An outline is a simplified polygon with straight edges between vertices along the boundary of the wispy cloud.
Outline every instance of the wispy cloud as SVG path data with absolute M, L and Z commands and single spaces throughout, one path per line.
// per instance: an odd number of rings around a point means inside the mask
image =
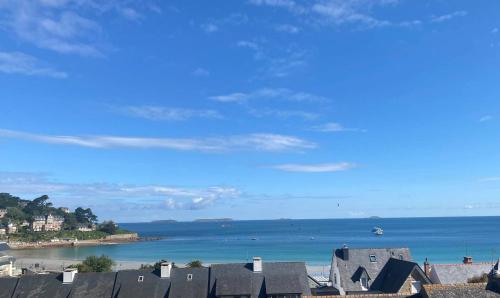
M 275 30 L 279 32 L 283 32 L 293 34 L 299 33 L 300 31 L 300 29 L 296 26 L 288 24 L 281 24 L 276 26 L 275 25 Z
M 352 169 L 357 166 L 355 164 L 346 162 L 340 163 L 333 163 L 311 164 L 285 164 L 273 165 L 269 167 L 271 168 L 283 171 L 292 172 L 318 173 L 335 172 L 346 171 Z
M 210 33 L 217 32 L 219 29 L 220 28 L 216 25 L 212 23 L 205 23 L 207 24 L 202 24 L 201 27 L 205 32 Z
M 253 59 L 262 65 L 258 68 L 259 77 L 264 78 L 270 77 L 279 78 L 283 78 L 289 76 L 297 70 L 305 67 L 308 65 L 307 60 L 307 52 L 292 45 L 285 47 L 267 47 L 256 41 L 241 40 L 236 43 L 238 47 L 250 49 L 253 53 Z
M 209 99 L 221 102 L 227 102 L 242 103 L 254 100 L 277 100 L 281 101 L 304 102 L 324 102 L 328 101 L 328 98 L 321 96 L 305 92 L 298 92 L 285 88 L 264 88 L 249 92 L 237 92 L 221 95 L 213 96 L 209 97 Z
M 443 22 L 448 21 L 457 17 L 462 17 L 467 16 L 468 13 L 465 11 L 456 11 L 451 13 L 438 16 L 432 16 L 430 22 L 435 23 L 439 23 Z
M 306 10 L 306 8 L 300 5 L 296 2 L 292 0 L 249 0 L 249 3 L 254 5 L 261 6 L 267 6 L 279 8 L 283 8 L 295 13 L 304 13 Z
M 8 74 L 19 74 L 31 76 L 46 76 L 56 78 L 67 78 L 67 73 L 55 69 L 51 67 L 40 61 L 34 57 L 20 52 L 0 52 L 0 72 Z
M 45 174 L 35 173 L 0 172 L 0 187 L 2 191 L 17 194 L 38 196 L 44 194 L 59 197 L 63 197 L 73 203 L 74 207 L 83 203 L 90 204 L 94 204 L 87 198 L 92 198 L 105 203 L 114 204 L 114 199 L 120 199 L 122 203 L 127 200 L 136 207 L 140 208 L 149 205 L 158 209 L 184 209 L 193 210 L 205 208 L 212 206 L 220 201 L 239 198 L 241 195 L 241 191 L 232 187 L 213 186 L 206 188 L 187 188 L 165 185 L 139 185 L 108 183 L 65 183 L 55 181 Z M 85 199 L 84 203 L 81 199 Z
M 347 131 L 356 132 L 366 132 L 366 130 L 357 128 L 347 128 L 338 123 L 333 122 L 329 122 L 321 125 L 319 125 L 312 127 L 312 130 L 322 132 L 343 132 Z
M 320 115 L 316 113 L 309 112 L 297 110 L 288 110 L 266 109 L 253 109 L 251 108 L 247 110 L 249 114 L 255 117 L 276 117 L 281 119 L 296 118 L 305 120 L 310 121 L 314 120 L 320 117 Z
M 102 29 L 97 20 L 97 16 L 107 13 L 113 13 L 130 20 L 138 20 L 142 15 L 131 7 L 132 1 L 125 2 L 110 0 L 97 1 L 87 0 L 45 0 L 41 1 L 21 0 L 6 0 L 1 2 L 3 14 L 2 26 L 22 40 L 31 43 L 40 48 L 51 50 L 63 54 L 76 54 L 84 56 L 103 56 L 99 40 Z
M 198 68 L 197 68 L 191 73 L 195 76 L 203 77 L 210 76 L 210 71 L 209 71 L 206 69 L 200 67 Z
M 287 151 L 298 151 L 308 149 L 316 148 L 316 144 L 297 137 L 284 135 L 264 133 L 259 133 L 244 135 L 238 135 L 223 137 L 195 138 L 154 138 L 134 137 L 112 136 L 82 136 L 60 135 L 49 135 L 28 133 L 19 131 L 0 129 L 0 137 L 43 143 L 63 145 L 69 145 L 93 148 L 131 148 L 154 149 L 163 149 L 185 151 L 220 152 L 225 151 L 248 150 L 274 152 Z
M 410 27 L 423 25 L 423 21 L 417 19 L 413 20 L 396 20 L 377 17 L 375 13 L 380 8 L 397 6 L 402 1 L 396 0 L 317 0 L 305 2 L 301 2 L 289 0 L 250 0 L 249 3 L 258 6 L 265 6 L 288 11 L 294 15 L 303 23 L 324 26 L 344 26 L 351 25 L 357 28 L 366 29 L 385 27 L 391 26 L 400 27 Z M 457 17 L 465 16 L 467 11 L 456 11 L 449 14 L 438 16 L 433 16 L 429 22 L 437 23 L 447 21 Z
M 121 113 L 135 117 L 158 121 L 182 121 L 194 118 L 221 119 L 222 115 L 218 111 L 214 110 L 198 110 L 192 109 L 178 108 L 159 106 L 126 106 L 126 107 L 117 108 Z
M 485 115 L 479 118 L 479 122 L 485 122 L 493 120 L 493 116 L 489 115 Z

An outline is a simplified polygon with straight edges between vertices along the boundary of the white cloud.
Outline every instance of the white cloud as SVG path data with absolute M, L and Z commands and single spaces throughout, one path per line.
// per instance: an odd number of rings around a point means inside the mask
M 47 175 L 34 173 L 4 172 L 0 172 L 0 187 L 2 191 L 14 194 L 18 194 L 38 196 L 44 194 L 51 196 L 62 197 L 72 201 L 76 204 L 80 205 L 84 199 L 83 203 L 93 203 L 88 201 L 89 198 L 106 203 L 108 200 L 112 205 L 115 199 L 119 199 L 126 206 L 129 202 L 135 206 L 143 208 L 149 205 L 154 208 L 179 209 L 188 209 L 192 210 L 206 208 L 211 206 L 221 201 L 235 199 L 241 197 L 241 191 L 235 188 L 231 187 L 214 186 L 206 188 L 188 188 L 176 187 L 165 185 L 138 185 L 107 183 L 88 183 L 84 184 L 72 183 L 64 183 L 51 180 Z
M 357 165 L 351 163 L 345 162 L 341 163 L 334 163 L 312 164 L 282 164 L 270 166 L 270 168 L 290 172 L 320 173 L 333 172 L 346 171 L 352 169 Z
M 51 135 L 35 134 L 4 129 L 0 129 L 0 137 L 16 139 L 42 143 L 79 146 L 93 148 L 131 148 L 154 149 L 161 149 L 187 151 L 218 152 L 224 151 L 245 150 L 265 151 L 269 152 L 292 151 L 316 148 L 316 144 L 293 136 L 264 133 L 257 133 L 245 135 L 236 135 L 224 137 L 196 138 L 154 138 L 134 137 L 112 136 L 85 136 Z
M 355 128 L 346 128 L 340 124 L 333 122 L 329 122 L 331 123 L 327 123 L 320 125 L 312 127 L 312 130 L 316 131 L 325 132 L 343 132 L 347 131 L 358 132 L 365 132 L 366 130 Z
M 292 12 L 297 13 L 303 13 L 305 12 L 305 8 L 294 1 L 292 0 L 249 0 L 249 3 L 254 5 L 261 6 L 267 6 L 280 8 L 284 8 Z
M 167 121 L 182 121 L 194 118 L 221 119 L 222 115 L 218 111 L 214 110 L 196 110 L 192 109 L 176 108 L 160 106 L 128 106 L 117 109 L 123 113 L 135 117 L 158 121 L 166 120 Z
M 34 57 L 23 53 L 17 52 L 0 52 L 0 72 L 11 74 L 19 74 L 33 76 L 46 76 L 56 78 L 67 78 L 67 73 L 55 69 L 45 65 L 40 61 Z
M 468 13 L 465 11 L 456 11 L 451 13 L 438 16 L 432 16 L 430 22 L 437 23 L 445 22 L 457 17 L 463 17 L 467 15 Z
M 193 75 L 203 77 L 210 76 L 210 72 L 209 71 L 205 69 L 200 67 L 201 68 L 196 68 L 192 73 Z
M 348 23 L 360 23 L 368 27 L 375 27 L 386 26 L 391 24 L 389 21 L 377 19 L 365 13 L 361 12 L 362 5 L 358 4 L 364 1 L 343 1 L 334 0 L 330 1 L 322 1 L 317 3 L 312 6 L 311 10 L 315 13 L 326 18 L 327 21 L 337 25 L 340 25 Z
M 206 23 L 208 24 L 202 24 L 201 27 L 205 32 L 210 33 L 216 32 L 220 29 L 219 28 L 216 24 L 210 23 Z
M 329 100 L 325 97 L 305 92 L 299 92 L 293 91 L 289 89 L 283 88 L 263 88 L 250 92 L 246 93 L 242 92 L 238 92 L 222 95 L 213 96 L 209 97 L 209 99 L 221 102 L 231 102 L 240 103 L 247 102 L 253 100 L 277 100 L 281 101 L 304 102 L 325 102 Z
M 277 25 L 275 28 L 276 31 L 280 32 L 284 32 L 292 34 L 295 34 L 300 32 L 300 29 L 297 27 L 293 25 L 287 24 L 280 24 L 282 25 Z
M 376 8 L 387 7 L 394 7 L 402 1 L 396 0 L 317 0 L 300 3 L 290 0 L 250 0 L 249 3 L 258 6 L 265 6 L 287 10 L 297 16 L 301 22 L 314 25 L 327 26 L 333 25 L 340 26 L 352 25 L 362 29 L 367 29 L 391 26 L 408 27 L 419 26 L 424 23 L 420 20 L 391 20 L 379 18 L 375 16 Z M 439 16 L 432 16 L 430 22 L 436 23 L 467 15 L 467 11 L 456 11 L 452 13 Z
M 482 116 L 479 120 L 479 122 L 485 122 L 493 120 L 493 116 L 489 115 L 486 115 Z
M 85 56 L 102 56 L 102 48 L 99 41 L 102 29 L 95 19 L 105 13 L 115 13 L 126 19 L 133 20 L 138 20 L 142 16 L 133 8 L 123 2 L 112 0 L 95 1 L 91 0 L 42 0 L 38 1 L 24 0 L 5 0 L 0 3 L 4 11 L 2 23 L 3 27 L 22 40 L 31 43 L 40 48 L 51 50 L 63 54 L 75 54 Z M 127 4 L 133 2 L 127 0 Z
M 248 111 L 251 116 L 258 117 L 276 117 L 282 119 L 294 118 L 298 118 L 309 121 L 319 118 L 319 114 L 308 112 L 296 110 L 287 110 L 265 109 L 251 109 L 251 107 Z

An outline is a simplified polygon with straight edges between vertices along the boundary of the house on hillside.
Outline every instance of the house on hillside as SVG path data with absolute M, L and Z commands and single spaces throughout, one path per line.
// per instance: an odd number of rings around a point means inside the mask
M 458 264 L 433 264 L 430 268 L 429 279 L 435 284 L 459 284 L 468 283 L 469 280 L 473 278 L 478 278 L 489 273 L 495 264 L 496 263 L 491 263 L 483 262 L 474 264 L 471 257 L 464 257 L 463 262 Z
M 423 284 L 431 283 L 419 265 L 411 261 L 411 256 L 408 248 L 356 249 L 352 249 L 345 246 L 343 248 L 335 250 L 332 259 L 330 278 L 333 287 L 337 289 L 341 295 L 352 294 L 381 293 L 406 294 L 415 294 L 419 292 Z
M 0 209 L 0 218 L 3 218 L 7 213 L 7 209 Z
M 9 223 L 7 224 L 7 228 L 6 230 L 7 234 L 12 234 L 17 233 L 18 229 L 17 225 L 16 225 L 13 223 Z
M 77 229 L 78 231 L 87 232 L 94 231 L 96 230 L 96 226 L 94 225 L 90 225 L 89 227 L 89 224 L 79 224 L 77 225 Z
M 31 227 L 32 231 L 38 232 L 43 231 L 60 231 L 62 228 L 64 222 L 64 218 L 60 216 L 56 215 L 49 214 L 45 216 L 35 216 L 33 217 Z

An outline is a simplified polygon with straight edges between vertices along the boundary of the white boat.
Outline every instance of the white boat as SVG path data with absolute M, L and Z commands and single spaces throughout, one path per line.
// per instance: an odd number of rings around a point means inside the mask
M 374 227 L 372 230 L 372 231 L 375 235 L 380 236 L 384 234 L 384 232 L 382 228 L 380 227 Z

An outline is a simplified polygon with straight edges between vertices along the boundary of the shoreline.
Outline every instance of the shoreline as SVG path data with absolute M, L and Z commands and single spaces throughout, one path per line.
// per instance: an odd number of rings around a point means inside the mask
M 78 240 L 43 241 L 35 242 L 7 242 L 11 250 L 33 250 L 47 248 L 76 247 L 81 246 L 90 246 L 111 245 L 115 245 L 125 243 L 131 243 L 141 241 L 152 241 L 149 239 L 140 238 L 137 233 L 131 233 L 129 234 L 110 235 L 105 238 L 98 239 Z

